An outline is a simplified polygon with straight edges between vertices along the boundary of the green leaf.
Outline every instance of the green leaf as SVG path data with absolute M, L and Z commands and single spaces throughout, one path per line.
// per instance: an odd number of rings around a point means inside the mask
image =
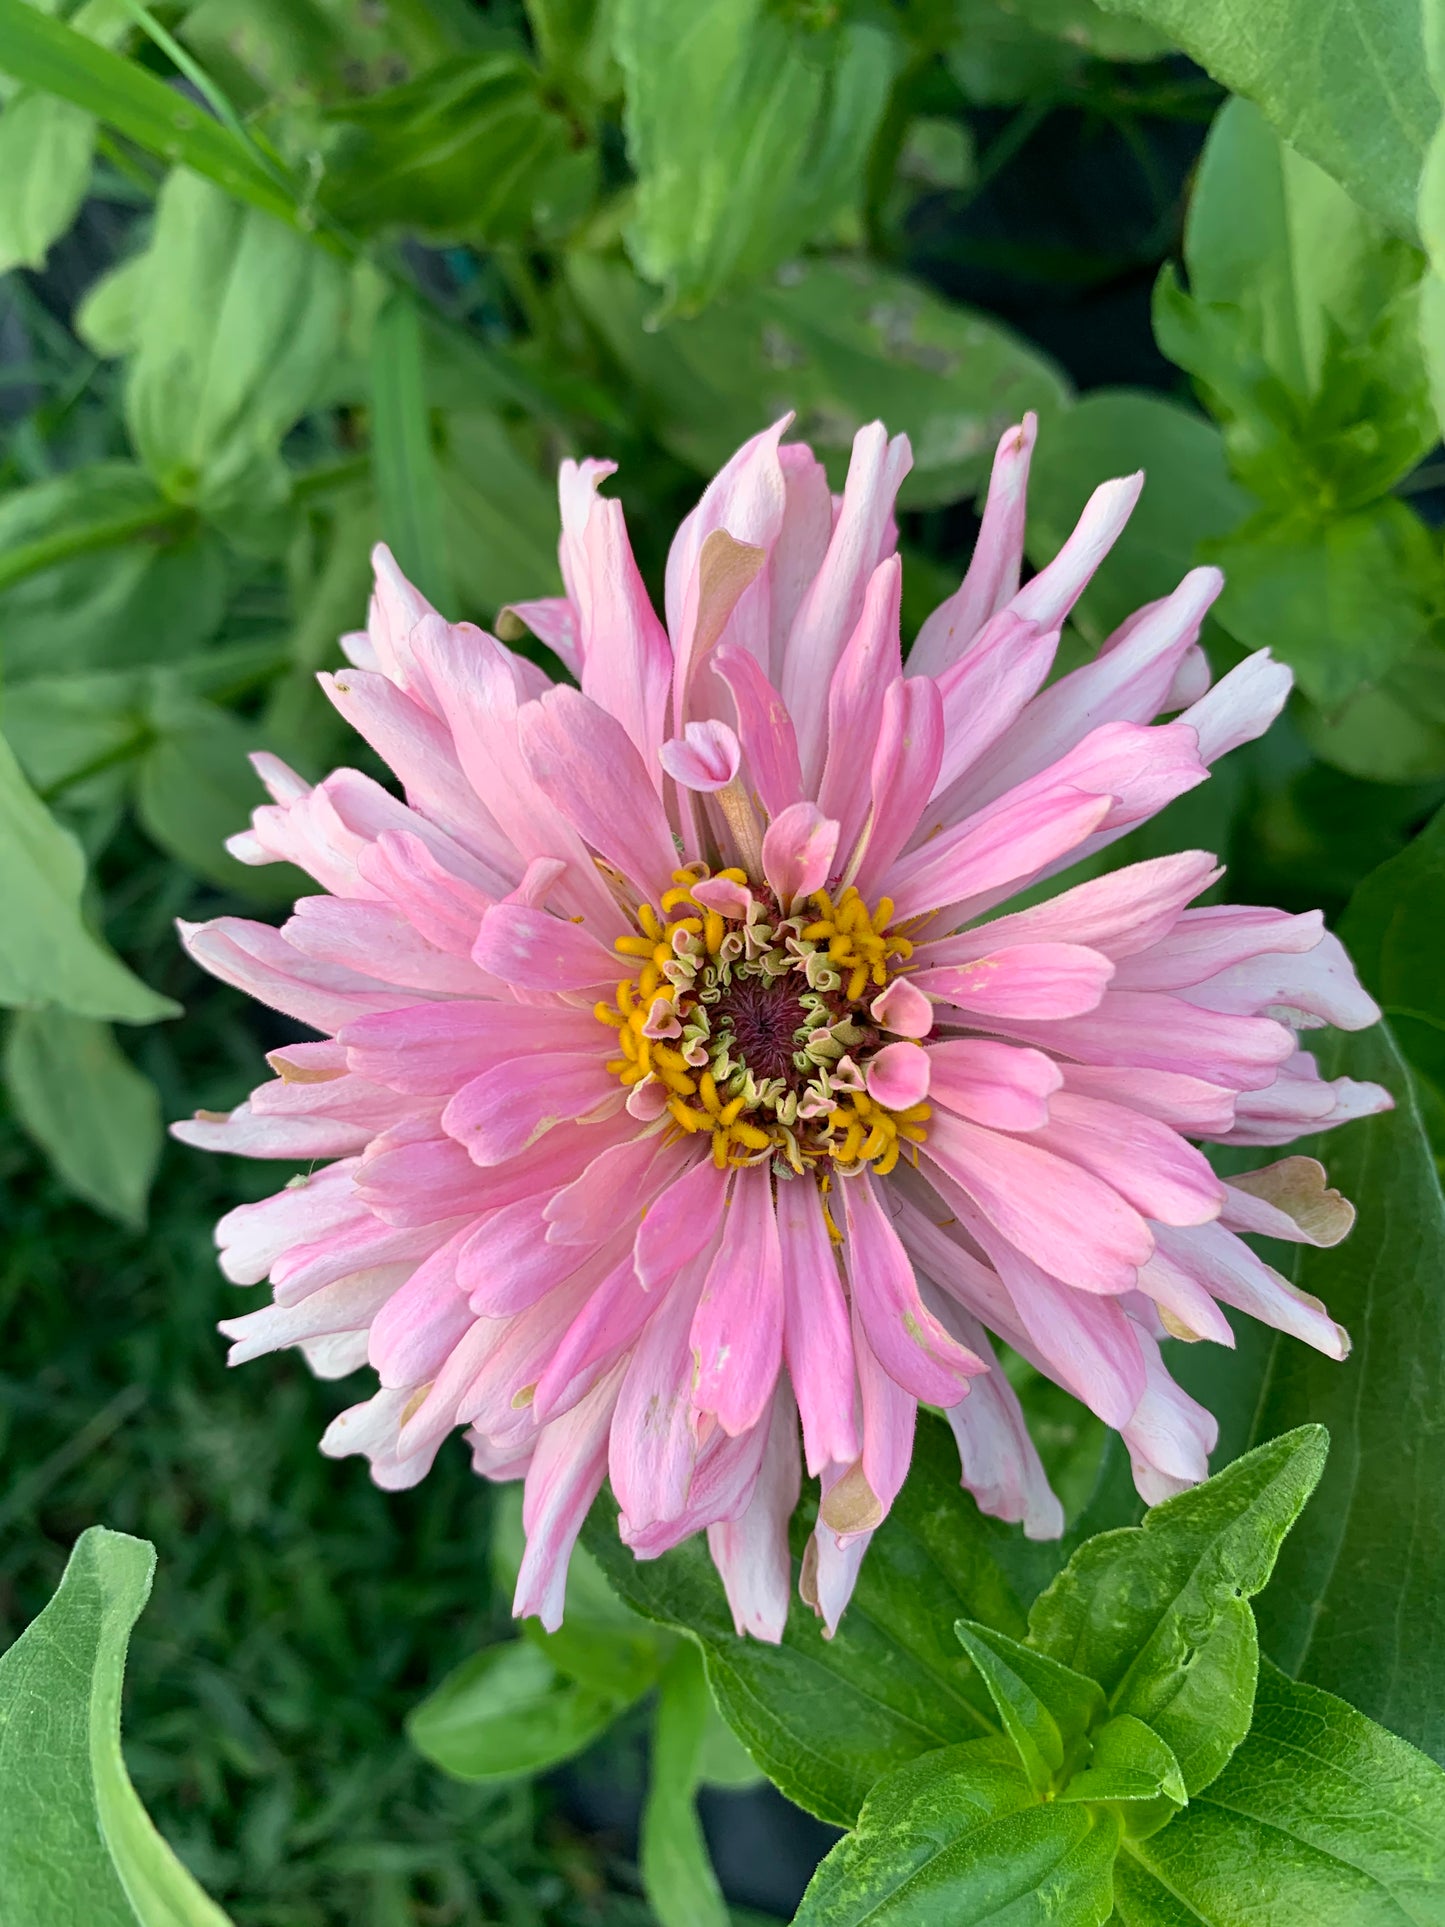
M 1101 0 L 1107 11 L 1149 23 L 1233 92 L 1255 102 L 1289 143 L 1341 183 L 1357 201 L 1406 237 L 1414 232 L 1416 189 L 1427 144 L 1440 114 L 1427 76 L 1418 4 L 1360 6 L 1353 0 Z
M 222 617 L 227 583 L 224 555 L 214 534 L 197 528 L 185 511 L 159 497 L 153 482 L 133 463 L 103 462 L 84 466 L 0 496 L 0 633 L 7 686 L 35 676 L 89 668 L 113 668 L 186 656 L 214 634 Z
M 1294 670 L 1300 689 L 1329 713 L 1365 688 L 1379 683 L 1429 637 L 1442 584 L 1437 544 L 1418 517 L 1399 500 L 1385 500 L 1365 510 L 1320 523 L 1255 524 L 1203 551 L 1225 571 L 1226 583 L 1216 611 L 1220 623 L 1248 650 L 1267 646 Z
M 1333 1448 L 1318 1499 L 1283 1551 L 1279 1579 L 1258 1606 L 1261 1641 L 1274 1659 L 1313 1683 L 1340 1694 L 1435 1756 L 1445 1759 L 1445 1597 L 1437 1580 L 1445 1564 L 1445 1429 L 1440 1390 L 1445 1381 L 1445 1304 L 1439 1287 L 1445 1242 L 1445 1199 L 1409 1084 L 1387 1025 L 1346 1038 L 1331 1037 L 1318 1052 L 1322 1073 L 1380 1081 L 1396 1096 L 1397 1108 L 1329 1134 L 1316 1149 L 1329 1163 L 1330 1181 L 1356 1203 L 1360 1217 L 1350 1237 L 1330 1251 L 1300 1246 L 1293 1279 L 1298 1288 L 1324 1300 L 1354 1341 L 1350 1359 L 1338 1364 L 1287 1338 L 1272 1339 L 1257 1407 L 1256 1430 L 1269 1431 L 1308 1417 L 1329 1426 Z M 1374 915 L 1368 898 L 1360 912 L 1366 954 Z M 1352 913 L 1341 926 L 1348 943 L 1355 927 Z
M 1079 1750 L 1081 1740 L 1105 1706 L 1103 1694 L 1097 1683 L 992 1629 L 960 1620 L 954 1630 L 987 1687 L 1005 1731 L 1013 1741 L 1036 1793 L 1041 1797 L 1048 1793 Z
M 1032 461 L 1029 488 L 1028 554 L 1037 567 L 1053 557 L 1071 532 L 1090 493 L 1102 480 L 1144 469 L 1146 485 L 1127 526 L 1086 590 L 1073 618 L 1089 641 L 1101 641 L 1144 603 L 1168 595 L 1199 558 L 1201 543 L 1232 533 L 1253 509 L 1253 499 L 1229 477 L 1218 429 L 1193 410 L 1144 392 L 1095 391 L 1044 424 Z
M 1122 1715 L 1102 1725 L 1092 1737 L 1092 1751 L 1086 1764 L 1055 1797 L 1058 1801 L 1120 1803 L 1130 1809 L 1122 1818 L 1130 1836 L 1142 1836 L 1169 1822 L 1189 1801 L 1181 1769 L 1173 1751 L 1153 1729 L 1132 1715 Z
M 1249 1600 L 1269 1579 L 1280 1545 L 1321 1476 L 1328 1437 L 1319 1425 L 1305 1425 L 1238 1460 L 1202 1485 L 1150 1509 L 1141 1526 L 1103 1534 L 1085 1543 L 1030 1610 L 1030 1641 L 1052 1657 L 1100 1682 L 1114 1714 L 1131 1713 L 1155 1729 L 1176 1754 L 1190 1795 L 1214 1779 L 1248 1730 L 1258 1650 Z
M 1445 1774 L 1407 1744 L 1330 1694 L 1289 1679 L 1266 1662 L 1262 1666 L 1253 1727 L 1219 1779 L 1167 1828 L 1144 1841 L 1127 1840 L 1115 1868 L 1115 1905 L 1122 1927 L 1436 1927 L 1445 1915 Z
M 442 525 L 439 484 L 424 383 L 421 320 L 413 300 L 399 293 L 381 311 L 372 330 L 372 451 L 374 476 L 383 532 L 402 570 L 435 605 L 448 610 L 453 604 Z
M 41 1147 L 65 1184 L 98 1210 L 137 1230 L 144 1225 L 146 1200 L 163 1145 L 159 1093 L 119 1049 L 108 1025 L 52 1009 L 15 1013 L 5 1047 L 4 1078 L 18 1120 Z
M 855 1831 L 836 1846 L 818 1868 L 796 1917 L 794 1927 L 939 1927 L 939 1923 L 1007 1922 L 1010 1927 L 1091 1927 L 1108 1919 L 1112 1904 L 1111 1870 L 1120 1837 L 1119 1821 L 1108 1808 L 1035 1804 L 1033 1792 L 1007 1741 L 981 1740 L 926 1755 L 890 1773 L 869 1793 Z
M 201 1890 L 151 1824 L 126 1774 L 120 1746 L 120 1698 L 128 1636 L 149 1594 L 156 1555 L 148 1542 L 93 1526 L 77 1540 L 57 1593 L 39 1616 L 0 1659 L 0 1883 L 6 1927 L 59 1927 L 62 1922 L 85 1923 L 85 1927 L 225 1927 L 226 1918 Z
M 644 1892 L 662 1927 L 727 1927 L 729 1914 L 711 1865 L 695 1806 L 711 1704 L 702 1661 L 696 1646 L 680 1642 L 662 1674 L 653 1734 L 648 1793 L 641 1821 L 639 1864 Z
M 0 925 L 0 1004 L 36 1010 L 53 1004 L 80 1015 L 142 1024 L 178 1014 L 178 1006 L 147 988 L 87 927 L 80 912 L 86 865 L 76 840 L 60 827 L 26 784 L 8 744 L 0 740 L 0 899 L 7 911 Z
M 219 123 L 206 108 L 187 98 L 137 62 L 127 60 L 21 0 L 0 0 L 0 70 L 38 91 L 69 101 L 169 164 L 178 164 L 213 182 L 225 192 L 266 213 L 303 227 L 314 224 L 303 206 L 304 195 L 235 132 Z
M 1315 755 L 1353 776 L 1391 784 L 1433 780 L 1445 775 L 1445 651 L 1433 637 L 1397 661 L 1377 687 L 1367 688 L 1326 717 L 1312 708 L 1301 711 L 1300 724 Z
M 1156 297 L 1156 329 L 1163 352 L 1196 376 L 1223 423 L 1235 473 L 1278 510 L 1300 504 L 1324 515 L 1371 504 L 1411 470 L 1439 437 L 1418 335 L 1419 253 L 1364 210 L 1327 174 L 1287 146 L 1249 102 L 1235 99 L 1216 117 L 1201 161 L 1183 241 L 1191 292 L 1185 297 L 1167 269 Z
M 239 206 L 206 182 L 178 170 L 163 184 L 143 275 L 133 289 L 137 348 L 126 373 L 126 419 L 138 454 L 166 496 L 228 520 L 232 534 L 241 533 L 286 500 L 291 482 L 279 452 L 283 438 L 314 403 L 340 348 L 350 279 L 344 266 L 267 216 Z
M 0 209 L 0 274 L 19 266 L 41 269 L 52 244 L 71 227 L 90 183 L 94 123 L 90 115 L 63 100 L 41 93 L 21 92 L 8 102 L 0 119 L 0 178 L 6 182 L 6 197 Z
M 1445 812 L 1443 808 L 1405 848 L 1363 880 L 1351 900 L 1347 925 L 1350 953 L 1363 982 L 1382 1006 L 1396 1040 L 1417 1077 L 1438 1092 L 1445 1092 L 1445 985 L 1439 967 L 1442 927 L 1445 923 Z M 1445 1155 L 1445 1145 L 1436 1144 L 1436 1156 Z
M 429 1760 L 460 1780 L 484 1782 L 531 1776 L 574 1756 L 593 1742 L 622 1711 L 625 1702 L 565 1678 L 538 1647 L 528 1640 L 516 1639 L 483 1649 L 461 1664 L 409 1716 L 405 1726 L 412 1743 Z
M 795 1610 L 779 1647 L 736 1636 L 722 1588 L 702 1541 L 697 1538 L 656 1560 L 638 1562 L 617 1540 L 614 1520 L 596 1507 L 585 1529 L 585 1542 L 622 1598 L 637 1611 L 689 1634 L 703 1649 L 710 1685 L 726 1719 L 765 1772 L 795 1802 L 834 1824 L 851 1825 L 869 1788 L 888 1770 L 926 1751 L 994 1730 L 992 1702 L 950 1631 L 961 1610 L 972 1619 L 1022 1633 L 1023 1616 L 996 1560 L 1019 1551 L 1018 1535 L 985 1519 L 959 1489 L 956 1449 L 942 1422 L 921 1414 L 910 1478 L 869 1548 L 852 1601 L 833 1640 L 825 1638 L 819 1624 Z
M 443 521 L 451 576 L 462 605 L 491 619 L 503 603 L 560 593 L 557 557 L 557 502 L 554 484 L 522 458 L 498 415 L 475 408 L 446 415 L 442 425 L 442 446 L 438 462 Z
M 200 876 L 265 903 L 288 903 L 308 890 L 310 880 L 290 864 L 245 865 L 226 852 L 225 840 L 248 827 L 252 811 L 266 799 L 248 759 L 257 744 L 255 731 L 215 705 L 191 695 L 172 680 L 155 678 L 144 711 L 146 741 L 135 768 L 135 804 L 142 826 L 159 847 Z
M 759 279 L 798 248 L 857 207 L 869 144 L 883 112 L 896 58 L 891 38 L 867 23 L 811 25 L 801 12 L 790 17 L 758 0 L 710 0 L 704 5 L 677 8 L 670 0 L 618 0 L 614 46 L 626 80 L 626 143 L 639 185 L 627 243 L 640 273 L 667 289 L 670 305 L 695 311 L 729 285 Z
M 1048 433 L 1067 391 L 1063 376 L 1042 355 L 985 315 L 942 300 L 921 284 L 863 261 L 808 261 L 790 265 L 786 276 L 712 307 L 701 315 L 648 328 L 646 291 L 621 265 L 576 254 L 568 262 L 569 285 L 590 321 L 640 390 L 663 445 L 701 473 L 712 475 L 743 441 L 790 409 L 798 414 L 797 430 L 827 463 L 834 486 L 840 488 L 854 431 L 876 417 L 911 438 L 915 463 L 899 498 L 905 507 L 940 505 L 972 492 L 987 478 L 998 437 L 1030 407 L 1047 417 Z
M 596 190 L 596 150 L 576 147 L 569 122 L 547 103 L 536 68 L 519 52 L 499 48 L 455 55 L 403 85 L 363 98 L 351 97 L 332 117 L 347 127 L 348 139 L 329 164 L 321 194 L 339 220 L 362 233 L 393 225 L 411 227 L 437 238 L 462 238 L 488 245 L 524 239 L 535 225 L 557 234 L 583 216 Z

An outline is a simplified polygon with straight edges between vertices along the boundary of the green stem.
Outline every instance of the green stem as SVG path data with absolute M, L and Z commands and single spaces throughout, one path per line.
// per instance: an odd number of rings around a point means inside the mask
M 193 519 L 194 511 L 186 506 L 158 500 L 144 509 L 55 532 L 0 554 L 0 591 L 9 588 L 17 582 L 80 556 L 118 546 L 137 536 L 159 536 L 179 530 Z

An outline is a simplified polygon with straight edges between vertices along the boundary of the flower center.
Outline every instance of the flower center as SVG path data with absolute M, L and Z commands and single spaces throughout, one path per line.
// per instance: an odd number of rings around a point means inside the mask
M 618 953 L 637 963 L 637 974 L 619 983 L 614 1004 L 598 1003 L 595 1015 L 615 1032 L 618 1052 L 607 1065 L 631 1091 L 640 1115 L 667 1115 L 683 1133 L 709 1133 L 718 1167 L 774 1161 L 780 1175 L 821 1163 L 848 1172 L 870 1165 L 883 1174 L 926 1137 L 927 1103 L 892 1112 L 867 1092 L 868 1062 L 885 1037 L 871 1006 L 913 953 L 909 939 L 888 928 L 893 904 L 884 898 L 871 910 L 851 885 L 834 898 L 822 890 L 786 914 L 768 890 L 756 890 L 738 868 L 712 873 L 699 865 L 675 873 L 676 887 L 636 912 L 637 934 L 616 939 Z

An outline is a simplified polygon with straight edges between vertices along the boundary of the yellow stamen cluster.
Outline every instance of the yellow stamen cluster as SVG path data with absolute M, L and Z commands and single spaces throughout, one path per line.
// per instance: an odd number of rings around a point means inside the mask
M 890 959 L 902 964 L 912 957 L 913 946 L 906 937 L 886 932 L 894 907 L 891 898 L 882 898 L 871 914 L 859 891 L 851 884 L 839 895 L 836 905 L 826 891 L 817 891 L 809 900 L 819 912 L 816 920 L 803 928 L 804 939 L 826 945 L 828 957 L 841 972 L 847 971 L 846 994 L 850 1002 L 859 1000 L 871 984 L 880 990 L 888 981 Z
M 922 1144 L 926 1138 L 926 1124 L 932 1108 L 924 1101 L 900 1111 L 890 1111 L 863 1092 L 848 1092 L 847 1101 L 830 1112 L 827 1121 L 837 1135 L 828 1145 L 829 1153 L 839 1164 L 870 1163 L 880 1177 L 892 1171 L 907 1144 Z
M 707 874 L 699 866 L 674 873 L 675 887 L 636 911 L 637 933 L 616 939 L 614 948 L 636 966 L 636 975 L 619 982 L 614 1001 L 595 1004 L 595 1016 L 617 1034 L 617 1052 L 606 1066 L 629 1089 L 650 1078 L 661 1087 L 658 1100 L 676 1132 L 708 1138 L 717 1168 L 761 1163 L 775 1155 L 795 1172 L 872 1169 L 884 1176 L 926 1139 L 927 1103 L 892 1112 L 857 1087 L 858 1068 L 845 1053 L 882 1040 L 866 1008 L 858 1008 L 913 956 L 910 940 L 887 929 L 894 905 L 886 898 L 871 909 L 852 885 L 834 897 L 821 890 L 787 916 L 755 892 L 746 917 L 720 914 L 693 894 Z M 732 1029 L 739 994 L 757 996 L 759 982 L 791 996 L 801 1021 L 792 1070 L 783 1075 L 746 1063 Z M 728 868 L 716 877 L 747 889 L 746 872 Z

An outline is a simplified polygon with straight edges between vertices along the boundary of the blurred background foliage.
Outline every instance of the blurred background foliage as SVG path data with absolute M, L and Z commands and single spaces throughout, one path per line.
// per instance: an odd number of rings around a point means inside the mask
M 449 1781 L 401 1736 L 404 1714 L 506 1616 L 489 1494 L 451 1454 L 419 1492 L 392 1497 L 315 1456 L 314 1439 L 345 1395 L 273 1360 L 264 1382 L 224 1378 L 208 1227 L 224 1207 L 274 1187 L 276 1173 L 162 1150 L 164 1118 L 235 1103 L 285 1027 L 195 974 L 173 941 L 174 918 L 274 910 L 299 888 L 295 873 L 241 867 L 222 848 L 260 797 L 246 753 L 268 747 L 312 777 L 360 756 L 313 680 L 365 615 L 369 544 L 380 536 L 446 614 L 491 625 L 504 604 L 556 592 L 554 470 L 564 453 L 612 457 L 644 573 L 657 585 L 670 531 L 737 443 L 788 408 L 840 481 L 855 428 L 878 415 L 913 439 L 901 530 L 908 629 L 958 580 L 995 440 L 1028 407 L 1040 412 L 1028 548 L 1047 559 L 1099 480 L 1143 466 L 1149 482 L 1132 524 L 1077 610 L 1073 660 L 1200 559 L 1229 573 L 1205 639 L 1217 671 L 1265 643 L 1295 669 L 1298 691 L 1282 724 L 1108 860 L 1199 842 L 1228 858 L 1234 897 L 1352 913 L 1366 975 L 1396 1018 L 1437 1152 L 1445 1147 L 1445 1012 L 1438 965 L 1441 833 L 1416 837 L 1445 795 L 1445 152 L 1436 138 L 1445 41 L 1431 3 L 1328 25 L 1291 0 L 779 0 L 171 0 L 0 1 L 0 1002 L 6 1007 L 0 1282 L 0 1643 L 39 1610 L 79 1529 L 98 1518 L 161 1545 L 159 1590 L 133 1644 L 130 1769 L 168 1838 L 237 1921 L 263 1924 L 644 1921 L 632 1859 L 644 1748 L 634 1704 L 673 1663 L 655 1635 L 607 1740 L 561 1783 Z M 709 1821 L 731 1897 L 787 1911 L 824 1837 L 783 1840 L 761 1796 L 727 1793 Z M 1091 1492 L 1101 1441 L 1061 1393 L 1025 1386 L 1036 1428 L 1074 1512 Z M 723 1756 L 693 1776 L 737 1784 Z

